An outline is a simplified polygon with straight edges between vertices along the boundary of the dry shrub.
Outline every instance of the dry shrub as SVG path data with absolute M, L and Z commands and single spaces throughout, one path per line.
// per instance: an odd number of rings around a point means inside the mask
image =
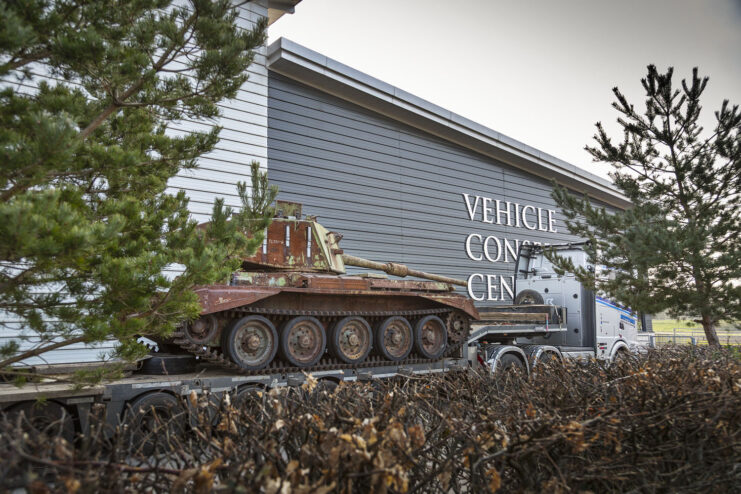
M 601 362 L 567 363 L 564 367 L 540 365 L 530 378 L 512 373 L 494 376 L 467 370 L 436 377 L 401 378 L 373 384 L 349 383 L 328 391 L 311 380 L 302 388 L 280 389 L 252 394 L 237 405 L 224 400 L 216 418 L 204 397 L 190 396 L 199 411 L 192 418 L 194 426 L 183 434 L 159 435 L 159 454 L 142 456 L 125 429 L 104 442 L 101 421 L 94 418 L 92 431 L 73 446 L 36 432 L 21 432 L 16 422 L 0 424 L 0 482 L 25 484 L 31 492 L 265 492 L 269 493 L 432 492 L 726 492 L 737 491 L 741 481 L 741 361 L 730 353 L 702 348 L 667 348 L 628 358 L 612 366 Z

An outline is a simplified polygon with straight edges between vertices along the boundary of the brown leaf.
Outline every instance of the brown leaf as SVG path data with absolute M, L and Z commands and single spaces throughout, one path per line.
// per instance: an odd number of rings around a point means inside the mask
M 69 494 L 74 494 L 80 489 L 81 485 L 80 481 L 78 479 L 71 477 L 65 477 L 64 480 L 64 484 L 66 489 Z
M 488 479 L 488 488 L 492 493 L 497 491 L 501 486 L 501 477 L 499 473 L 496 469 L 492 467 L 485 472 Z
M 46 494 L 52 491 L 47 487 L 45 483 L 39 480 L 35 480 L 28 485 L 28 490 L 29 494 Z
M 64 461 L 73 459 L 74 454 L 72 450 L 71 450 L 67 441 L 64 438 L 58 437 L 54 439 L 53 445 L 55 457 L 59 459 Z
M 425 434 L 423 428 L 419 425 L 414 425 L 408 428 L 408 433 L 413 447 L 418 448 L 422 447 L 425 443 Z
M 188 481 L 192 479 L 198 472 L 198 468 L 190 468 L 182 471 L 178 477 L 173 483 L 171 489 L 171 493 L 177 494 L 184 492 Z

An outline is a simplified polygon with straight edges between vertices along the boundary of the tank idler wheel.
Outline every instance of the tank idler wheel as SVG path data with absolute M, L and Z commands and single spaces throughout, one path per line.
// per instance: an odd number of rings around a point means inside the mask
M 415 350 L 420 356 L 430 359 L 436 359 L 442 356 L 446 348 L 447 338 L 447 333 L 446 326 L 442 319 L 433 315 L 429 315 L 416 322 L 414 329 L 414 346 Z
M 326 335 L 322 323 L 314 317 L 308 316 L 299 316 L 289 320 L 281 326 L 280 348 L 282 357 L 291 364 L 298 367 L 309 367 L 315 365 L 324 354 L 326 346 Z
M 278 347 L 278 334 L 275 327 L 267 318 L 257 315 L 251 315 L 235 320 L 222 331 L 221 347 L 224 353 L 236 364 L 248 371 L 259 370 L 267 366 L 275 357 Z
M 413 333 L 411 325 L 404 317 L 398 316 L 393 316 L 385 319 L 379 324 L 375 331 L 374 337 L 375 347 L 381 356 L 389 360 L 398 361 L 405 359 L 411 351 L 413 346 Z
M 364 361 L 371 350 L 372 332 L 369 324 L 364 318 L 356 316 L 349 316 L 338 321 L 333 325 L 328 342 L 329 351 L 335 357 L 348 364 L 356 364 Z
M 211 341 L 218 331 L 218 318 L 213 314 L 209 314 L 189 322 L 185 326 L 185 333 L 188 340 L 197 345 L 206 345 Z
M 463 340 L 468 336 L 470 329 L 470 319 L 465 313 L 456 310 L 449 314 L 446 320 L 446 324 L 447 332 L 452 342 L 457 343 Z

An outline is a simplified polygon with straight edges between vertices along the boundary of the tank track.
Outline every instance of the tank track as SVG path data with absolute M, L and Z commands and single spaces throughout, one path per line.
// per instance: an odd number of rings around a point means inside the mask
M 392 366 L 401 366 L 437 362 L 444 358 L 449 357 L 465 343 L 465 337 L 449 346 L 439 359 L 409 358 L 399 361 L 386 360 L 379 356 L 370 356 L 363 362 L 356 364 L 348 364 L 334 358 L 323 358 L 317 365 L 309 367 L 299 367 L 287 365 L 275 359 L 263 369 L 250 371 L 242 368 L 230 360 L 223 354 L 206 346 L 195 344 L 188 339 L 184 331 L 177 331 L 172 334 L 172 342 L 184 351 L 191 354 L 208 363 L 245 376 L 255 376 L 274 373 L 297 373 L 333 370 L 358 369 L 387 365 Z M 235 317 L 248 313 L 285 316 L 343 317 L 350 316 L 377 317 L 387 317 L 397 315 L 407 317 L 418 317 L 428 315 L 450 314 L 454 309 L 445 308 L 402 311 L 328 311 L 273 309 L 269 309 L 254 307 L 240 307 L 223 312 Z

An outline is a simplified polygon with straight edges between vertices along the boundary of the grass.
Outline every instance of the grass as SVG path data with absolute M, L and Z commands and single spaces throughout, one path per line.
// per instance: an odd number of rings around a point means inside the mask
M 652 321 L 653 331 L 656 332 L 673 332 L 676 327 L 677 334 L 681 333 L 704 332 L 701 325 L 688 320 L 665 319 L 661 320 L 655 319 Z M 716 327 L 716 331 L 728 331 L 741 330 L 741 322 L 731 323 L 727 322 L 723 322 Z
M 701 325 L 687 320 L 666 319 L 652 320 L 653 332 L 658 334 L 657 344 L 662 344 L 675 341 L 672 335 L 676 334 L 677 338 L 675 343 L 689 343 L 692 336 L 697 345 L 707 345 L 707 342 L 704 331 Z M 728 346 L 741 345 L 741 322 L 732 323 L 723 321 L 716 328 L 716 333 L 721 345 Z

